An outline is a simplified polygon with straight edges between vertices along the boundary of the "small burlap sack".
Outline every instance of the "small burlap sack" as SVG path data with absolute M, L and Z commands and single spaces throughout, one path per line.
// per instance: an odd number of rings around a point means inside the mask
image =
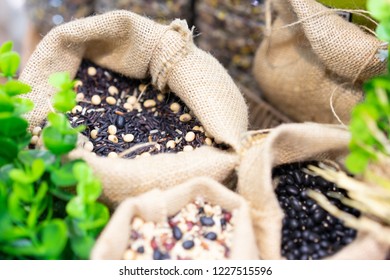
M 55 28 L 45 36 L 31 57 L 21 75 L 20 80 L 32 86 L 32 91 L 25 96 L 35 103 L 35 109 L 26 116 L 30 124 L 30 128 L 42 124 L 50 110 L 50 100 L 56 90 L 47 83 L 49 75 L 56 72 L 68 71 L 74 77 L 82 59 L 88 59 L 101 66 L 120 73 L 131 78 L 142 79 L 151 76 L 153 85 L 160 90 L 169 89 L 178 95 L 192 111 L 203 125 L 206 131 L 218 141 L 226 143 L 232 148 L 228 151 L 223 151 L 216 148 L 203 147 L 187 154 L 160 154 L 144 159 L 131 160 L 118 158 L 114 159 L 96 157 L 80 148 L 70 154 L 70 159 L 83 158 L 92 167 L 96 174 L 102 181 L 104 188 L 102 199 L 105 203 L 114 206 L 126 197 L 139 194 L 157 187 L 162 189 L 179 184 L 190 178 L 205 175 L 221 181 L 231 173 L 238 162 L 238 157 L 235 151 L 239 150 L 242 133 L 246 131 L 248 124 L 248 116 L 246 104 L 240 92 L 221 64 L 215 58 L 193 45 L 192 34 L 185 21 L 175 20 L 168 26 L 159 24 L 149 19 L 128 11 L 115 11 L 101 15 L 73 21 Z
M 325 123 L 339 123 L 337 116 L 343 122 L 348 124 L 352 107 L 363 98 L 362 83 L 369 78 L 386 72 L 386 61 L 381 60 L 377 52 L 383 47 L 381 42 L 373 35 L 363 30 L 356 25 L 345 20 L 334 11 L 313 0 L 276 0 L 271 3 L 273 8 L 268 14 L 276 13 L 277 15 L 268 34 L 257 50 L 253 69 L 253 73 L 265 99 L 278 109 L 297 122 L 310 121 Z
M 274 191 L 276 186 L 272 179 L 272 168 L 281 164 L 305 161 L 320 161 L 329 159 L 339 162 L 348 154 L 349 133 L 341 127 L 310 123 L 303 124 L 284 124 L 271 131 L 262 144 L 251 147 L 243 157 L 238 173 L 238 192 L 248 201 L 251 208 L 257 243 L 261 257 L 265 259 L 284 259 L 281 255 L 281 242 L 282 220 L 284 215 Z M 384 259 L 389 247 L 379 243 L 370 236 L 363 233 L 358 233 L 357 238 L 350 244 L 328 259 Z
M 229 190 L 224 186 L 209 178 L 201 178 L 199 177 L 165 191 L 155 189 L 137 197 L 129 198 L 124 201 L 119 205 L 108 224 L 102 232 L 95 245 L 91 253 L 91 259 L 95 260 L 108 259 L 122 259 L 124 253 L 128 245 L 131 229 L 131 221 L 133 217 L 137 216 L 146 221 L 160 222 L 166 220 L 168 216 L 174 215 L 179 211 L 187 204 L 194 201 L 198 195 L 203 196 L 206 201 L 213 205 L 218 205 L 230 211 L 237 209 L 234 227 L 234 231 L 230 259 L 258 259 L 258 251 L 256 245 L 249 209 L 245 200 L 237 194 Z

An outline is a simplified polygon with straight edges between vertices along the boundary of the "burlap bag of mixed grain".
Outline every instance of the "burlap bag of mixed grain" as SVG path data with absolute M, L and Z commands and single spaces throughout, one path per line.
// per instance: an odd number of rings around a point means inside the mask
M 238 192 L 248 201 L 251 208 L 257 243 L 261 257 L 265 259 L 281 259 L 282 220 L 284 215 L 274 191 L 276 186 L 272 178 L 272 168 L 281 164 L 307 161 L 333 160 L 339 163 L 348 154 L 349 133 L 337 126 L 311 123 L 304 124 L 284 124 L 270 132 L 261 145 L 252 146 L 244 155 L 238 171 Z M 373 239 L 370 235 L 358 232 L 357 239 L 328 259 L 384 259 L 389 248 Z
M 196 178 L 168 190 L 162 191 L 155 189 L 137 197 L 130 198 L 122 202 L 116 210 L 110 221 L 102 232 L 91 252 L 91 259 L 123 259 L 124 252 L 128 247 L 131 229 L 131 222 L 134 216 L 139 217 L 145 221 L 150 221 L 157 222 L 164 221 L 170 216 L 174 215 L 178 212 L 187 204 L 195 201 L 196 197 L 200 195 L 208 202 L 212 205 L 218 205 L 229 211 L 234 211 L 234 229 L 230 259 L 258 259 L 258 252 L 254 235 L 249 208 L 245 200 L 240 196 L 210 178 Z
M 101 15 L 73 21 L 53 29 L 38 46 L 21 75 L 20 80 L 32 86 L 32 92 L 25 96 L 35 102 L 35 109 L 26 116 L 32 127 L 42 124 L 50 110 L 49 101 L 55 91 L 48 83 L 49 75 L 56 72 L 68 71 L 74 77 L 82 59 L 88 59 L 97 64 L 132 78 L 142 79 L 151 76 L 154 86 L 161 90 L 168 88 L 180 97 L 200 121 L 208 133 L 218 141 L 226 143 L 232 148 L 227 152 L 211 147 L 202 147 L 191 152 L 178 154 L 161 154 L 150 157 L 133 160 L 97 157 L 79 148 L 70 154 L 70 158 L 82 158 L 92 167 L 95 173 L 102 181 L 104 188 L 102 199 L 106 203 L 113 206 L 128 196 L 136 195 L 156 187 L 163 189 L 181 183 L 187 179 L 197 176 L 207 175 L 219 181 L 223 180 L 231 173 L 238 162 L 238 157 L 235 151 L 239 149 L 242 133 L 246 131 L 248 120 L 246 104 L 240 92 L 221 64 L 213 57 L 195 46 L 192 41 L 192 33 L 183 21 L 175 20 L 169 26 L 158 24 L 153 21 L 134 13 L 123 11 L 116 11 Z
M 277 0 L 271 2 L 272 12 L 277 14 L 267 37 L 263 40 L 258 49 L 255 58 L 253 73 L 266 100 L 295 121 L 312 121 L 324 123 L 338 123 L 336 114 L 344 124 L 349 122 L 351 108 L 363 98 L 362 84 L 365 80 L 382 73 L 386 70 L 386 63 L 378 54 L 383 45 L 376 37 L 342 18 L 337 13 L 313 0 Z M 331 102 L 334 108 L 334 114 L 332 111 Z

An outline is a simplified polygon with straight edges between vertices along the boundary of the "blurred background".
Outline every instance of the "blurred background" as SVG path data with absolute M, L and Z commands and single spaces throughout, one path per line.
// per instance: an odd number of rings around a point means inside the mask
M 0 43 L 10 40 L 14 41 L 15 45 L 15 49 L 20 53 L 22 46 L 22 41 L 24 37 L 26 31 L 27 23 L 27 19 L 26 12 L 24 8 L 25 4 L 25 0 L 0 0 Z
M 118 9 L 125 9 L 148 17 L 160 23 L 167 24 L 177 18 L 186 20 L 190 28 L 195 25 L 194 32 L 196 43 L 200 48 L 208 52 L 218 59 L 229 72 L 236 81 L 255 89 L 254 81 L 251 72 L 255 52 L 263 36 L 264 18 L 264 1 L 258 0 L 0 0 L 0 43 L 10 40 L 14 41 L 15 48 L 22 56 L 21 70 L 43 36 L 54 27 L 71 20 Z

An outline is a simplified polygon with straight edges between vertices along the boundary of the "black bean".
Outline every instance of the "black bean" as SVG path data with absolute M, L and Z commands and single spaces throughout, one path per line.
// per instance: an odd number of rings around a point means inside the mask
M 307 190 L 310 189 L 323 193 L 336 206 L 343 210 L 347 207 L 342 205 L 340 201 L 329 197 L 329 191 L 335 192 L 347 196 L 346 192 L 338 189 L 333 183 L 328 182 L 321 177 L 304 174 L 301 168 L 305 168 L 309 164 L 315 164 L 315 163 L 288 164 L 274 168 L 272 173 L 275 178 L 278 185 L 275 190 L 279 203 L 284 210 L 285 216 L 283 220 L 282 235 L 282 255 L 288 259 L 317 259 L 324 258 L 335 253 L 343 247 L 353 241 L 356 235 L 356 231 L 347 229 L 339 219 L 335 218 L 319 207 L 317 203 L 307 195 Z M 345 211 L 352 212 L 351 208 Z M 295 183 L 290 183 L 292 178 Z
M 320 246 L 326 249 L 327 248 L 331 245 L 330 244 L 328 241 L 324 240 L 322 240 L 322 242 L 321 240 L 319 244 L 322 245 Z
M 194 245 L 194 241 L 190 240 L 187 240 L 182 243 L 182 247 L 187 250 L 188 250 L 194 247 L 195 243 Z
M 290 197 L 289 202 L 292 208 L 298 211 L 301 211 L 301 205 L 298 199 L 294 197 Z
M 288 222 L 289 228 L 291 229 L 295 229 L 299 227 L 299 222 L 295 219 L 290 219 Z
M 301 184 L 303 183 L 302 173 L 298 171 L 295 171 L 293 174 L 294 178 L 296 183 L 300 185 Z
M 181 239 L 183 234 L 182 233 L 182 232 L 178 226 L 174 226 L 173 228 L 172 226 L 172 232 L 173 236 L 176 240 L 180 240 Z
M 289 209 L 288 211 L 287 209 L 287 215 L 292 218 L 295 218 L 297 215 L 297 211 L 293 209 Z
M 312 248 L 310 246 L 306 245 L 302 245 L 300 248 L 300 252 L 303 254 L 311 254 L 312 252 Z
M 293 176 L 287 175 L 285 179 L 286 183 L 290 185 L 293 185 L 294 183 L 294 181 L 292 177 Z
M 145 253 L 143 252 L 145 251 L 143 246 L 141 246 L 137 248 L 137 252 L 141 254 Z
M 164 256 L 164 254 L 158 249 L 154 249 L 153 254 L 153 260 L 162 260 Z
M 221 218 L 220 221 L 220 223 L 222 227 L 226 226 L 227 222 L 225 218 Z
M 308 197 L 308 195 L 306 191 L 301 191 L 300 193 L 300 197 L 302 200 L 306 200 Z
M 292 185 L 290 185 L 286 186 L 286 188 L 287 192 L 291 195 L 295 195 L 294 196 L 299 194 L 299 189 L 296 187 Z
M 302 254 L 300 258 L 300 260 L 308 260 L 309 258 L 310 257 L 306 254 Z
M 325 211 L 321 209 L 317 209 L 313 214 L 313 216 L 312 216 L 314 221 L 318 223 L 322 222 L 326 216 L 326 212 Z
M 123 128 L 125 123 L 125 119 L 124 117 L 119 115 L 117 119 L 116 120 L 116 124 L 117 128 L 121 129 Z
M 216 240 L 217 238 L 217 234 L 213 232 L 207 232 L 209 233 L 205 234 L 205 238 L 211 240 Z
M 328 254 L 326 251 L 321 249 L 322 250 L 318 250 L 317 253 L 319 257 L 319 258 L 323 258 L 327 256 Z
M 200 217 L 200 221 L 203 226 L 213 226 L 215 223 L 213 219 L 211 218 L 213 217 L 209 217 L 204 216 Z

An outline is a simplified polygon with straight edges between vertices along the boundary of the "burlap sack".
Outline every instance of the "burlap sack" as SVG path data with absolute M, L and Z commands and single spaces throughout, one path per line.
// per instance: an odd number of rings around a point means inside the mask
M 287 163 L 316 160 L 317 161 L 328 159 L 341 162 L 343 157 L 348 153 L 349 133 L 340 127 L 310 123 L 303 124 L 284 124 L 270 132 L 261 145 L 254 146 L 247 151 L 243 158 L 238 171 L 238 191 L 249 203 L 251 208 L 257 243 L 261 257 L 265 259 L 282 259 L 281 252 L 281 236 L 283 211 L 279 205 L 274 189 L 276 187 L 272 180 L 272 169 L 276 166 Z M 379 243 L 367 234 L 359 233 L 357 237 L 353 242 L 328 259 L 384 259 L 389 247 Z
M 253 69 L 253 73 L 266 100 L 295 121 L 312 121 L 324 123 L 338 123 L 336 114 L 344 124 L 349 122 L 351 108 L 363 98 L 362 83 L 366 80 L 386 71 L 386 61 L 381 60 L 377 52 L 382 48 L 381 43 L 375 36 L 363 30 L 358 26 L 343 19 L 337 13 L 313 0 L 278 0 L 272 2 L 273 12 L 278 14 L 272 25 L 269 36 L 264 39 L 257 50 Z M 331 102 L 336 112 L 332 112 Z
M 167 217 L 175 214 L 188 203 L 193 202 L 198 195 L 202 195 L 209 204 L 218 205 L 230 211 L 237 209 L 236 215 L 230 259 L 258 259 L 258 254 L 250 215 L 250 211 L 246 202 L 243 198 L 210 178 L 196 178 L 165 191 L 155 189 L 137 197 L 129 198 L 121 203 L 98 239 L 91 253 L 91 259 L 97 260 L 106 259 L 121 259 L 127 247 L 131 229 L 130 224 L 133 217 L 137 216 L 146 221 L 150 221 L 157 222 L 166 220 Z
M 56 72 L 68 71 L 74 77 L 82 59 L 88 59 L 101 66 L 133 78 L 142 79 L 151 76 L 154 86 L 161 90 L 169 89 L 177 94 L 195 114 L 206 130 L 218 141 L 226 143 L 231 147 L 230 151 L 222 151 L 215 148 L 203 147 L 187 154 L 159 154 L 146 159 L 138 159 L 134 160 L 99 158 L 78 149 L 71 154 L 69 158 L 84 158 L 104 184 L 103 202 L 115 205 L 125 197 L 141 193 L 156 187 L 165 188 L 178 184 L 192 177 L 206 175 L 221 181 L 231 173 L 239 161 L 235 152 L 239 149 L 242 133 L 247 130 L 248 116 L 246 104 L 240 92 L 221 64 L 215 58 L 193 45 L 192 33 L 188 28 L 185 21 L 175 20 L 168 26 L 159 24 L 149 19 L 128 11 L 115 11 L 106 14 L 73 21 L 55 28 L 45 36 L 30 59 L 21 75 L 20 80 L 32 86 L 32 92 L 25 96 L 35 102 L 35 109 L 26 116 L 32 127 L 41 124 L 50 110 L 49 101 L 55 91 L 48 83 L 49 75 Z

